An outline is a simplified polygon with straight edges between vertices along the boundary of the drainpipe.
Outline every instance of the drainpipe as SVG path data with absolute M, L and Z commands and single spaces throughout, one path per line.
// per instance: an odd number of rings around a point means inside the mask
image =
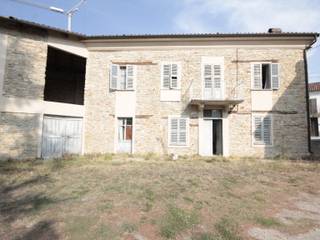
M 320 34 L 316 34 L 314 37 L 314 39 L 311 44 L 304 49 L 303 56 L 304 60 L 305 76 L 305 88 L 306 94 L 305 92 L 306 100 L 307 119 L 308 137 L 308 152 L 312 154 L 311 144 L 311 140 L 310 123 L 310 118 L 309 99 L 309 88 L 308 67 L 307 56 L 307 52 L 317 40 L 317 38 L 319 35 Z

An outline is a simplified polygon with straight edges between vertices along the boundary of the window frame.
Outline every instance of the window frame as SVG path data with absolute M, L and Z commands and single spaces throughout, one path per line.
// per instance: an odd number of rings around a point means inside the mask
M 180 62 L 170 61 L 162 61 L 160 65 L 160 89 L 163 90 L 181 90 L 181 64 Z M 171 65 L 176 64 L 177 66 L 177 87 L 171 87 L 172 85 L 172 78 L 170 78 L 169 87 L 167 87 L 167 88 L 163 86 L 164 80 L 163 82 L 164 73 L 163 75 L 164 65 L 169 65 L 173 66 Z M 172 69 L 172 68 L 173 67 L 169 68 Z
M 168 147 L 171 148 L 184 148 L 189 147 L 189 132 L 190 132 L 189 128 L 190 128 L 189 122 L 189 118 L 188 116 L 170 115 L 172 116 L 168 116 L 168 125 L 167 123 L 168 128 L 167 135 L 168 143 Z M 181 144 L 177 143 L 177 144 L 171 142 L 171 120 L 173 119 L 178 119 L 178 125 L 179 127 L 180 125 L 179 120 L 181 119 L 185 119 L 186 121 L 186 142 L 185 144 Z M 180 129 L 178 126 L 178 136 L 179 136 L 180 130 Z
M 127 64 L 115 64 L 111 63 L 109 69 L 109 89 L 112 91 L 134 91 L 136 86 L 136 67 L 135 65 Z M 125 67 L 126 76 L 125 77 L 125 88 L 123 89 L 120 88 L 120 82 L 119 78 L 120 74 L 120 69 L 121 67 Z M 113 88 L 112 85 L 112 67 L 115 66 L 117 67 L 118 76 L 117 74 L 117 81 L 116 88 Z M 128 84 L 128 66 L 131 66 L 133 70 L 133 74 L 132 78 L 133 78 L 132 88 L 127 88 Z
M 261 62 L 252 62 L 250 63 L 251 85 L 251 90 L 258 91 L 276 91 L 280 89 L 280 63 L 276 62 L 267 61 L 263 61 Z M 262 87 L 262 65 L 266 65 L 266 64 L 270 65 L 269 70 L 270 68 L 270 86 L 272 86 L 268 89 L 258 88 L 255 87 L 254 82 L 254 66 L 255 64 L 259 64 L 260 65 L 260 69 L 261 85 Z M 272 71 L 272 64 L 277 64 L 278 68 L 278 87 L 276 88 L 274 88 L 273 83 L 272 76 L 273 78 Z
M 251 121 L 251 130 L 252 146 L 255 147 L 273 147 L 274 142 L 273 135 L 273 130 L 274 120 L 272 115 L 270 114 L 252 114 Z M 271 143 L 269 144 L 263 143 L 265 142 L 260 143 L 256 143 L 254 133 L 255 135 L 255 117 L 259 117 L 262 118 L 262 122 L 263 122 L 264 118 L 266 117 L 270 117 L 271 123 L 270 131 L 270 135 Z M 262 123 L 262 126 L 262 139 L 264 138 L 264 134 L 263 131 L 264 127 Z

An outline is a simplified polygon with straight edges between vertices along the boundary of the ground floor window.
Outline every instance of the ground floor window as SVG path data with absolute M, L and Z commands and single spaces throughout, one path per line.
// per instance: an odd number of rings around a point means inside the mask
M 169 117 L 169 127 L 168 125 L 169 133 L 168 135 L 169 139 L 169 145 L 172 146 L 187 146 L 188 140 L 188 118 L 182 117 Z
M 259 115 L 254 115 L 253 118 L 253 145 L 272 145 L 272 117 L 269 115 L 265 116 Z
M 318 137 L 319 135 L 319 127 L 318 118 L 311 118 L 311 136 L 314 137 Z
M 118 147 L 117 152 L 124 152 L 131 153 L 132 151 L 132 147 L 133 127 L 133 123 L 132 118 L 118 118 Z

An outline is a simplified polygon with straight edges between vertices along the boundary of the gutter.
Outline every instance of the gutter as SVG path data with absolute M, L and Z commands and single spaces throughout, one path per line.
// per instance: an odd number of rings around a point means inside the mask
M 315 34 L 314 36 L 314 40 L 304 49 L 303 54 L 304 61 L 305 75 L 305 88 L 306 94 L 305 92 L 306 100 L 307 119 L 308 137 L 308 151 L 311 155 L 313 153 L 311 147 L 311 135 L 310 122 L 310 118 L 309 99 L 309 84 L 308 71 L 307 52 L 317 40 L 317 38 L 319 35 L 320 34 Z

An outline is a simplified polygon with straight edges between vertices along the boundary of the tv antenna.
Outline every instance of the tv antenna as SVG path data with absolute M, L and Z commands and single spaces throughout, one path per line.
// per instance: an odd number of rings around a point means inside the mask
M 28 0 L 10 0 L 12 1 L 27 5 L 43 9 L 51 11 L 62 14 L 66 16 L 67 16 L 67 30 L 70 31 L 72 30 L 72 18 L 74 14 L 78 11 L 79 11 L 80 6 L 84 4 L 87 0 L 81 0 L 68 10 L 64 10 L 64 9 L 52 6 L 48 6 L 30 1 Z

